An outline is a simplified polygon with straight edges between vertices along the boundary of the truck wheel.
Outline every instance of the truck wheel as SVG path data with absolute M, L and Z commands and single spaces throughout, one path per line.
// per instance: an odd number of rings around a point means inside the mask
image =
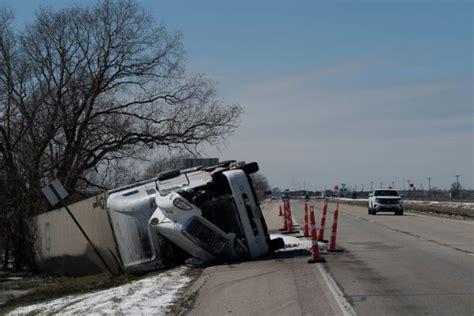
M 247 174 L 251 174 L 259 171 L 259 166 L 257 162 L 250 162 L 252 163 L 248 163 L 241 167 L 242 170 Z
M 179 264 L 184 262 L 190 256 L 165 237 L 163 235 L 159 235 L 158 238 L 159 250 L 163 264 L 168 268 L 172 268 Z
M 285 247 L 285 244 L 283 239 L 279 237 L 280 238 L 277 238 L 270 240 L 270 246 L 269 244 L 270 252 L 271 252 L 275 251 L 279 249 L 281 249 Z
M 248 255 L 248 253 L 246 249 L 239 243 L 237 237 L 234 242 L 234 249 L 237 255 L 242 259 L 247 257 Z
M 176 255 L 174 250 L 174 246 L 167 238 L 162 235 L 158 235 L 158 241 L 161 258 L 164 265 L 168 268 L 174 267 L 176 264 Z
M 158 176 L 158 181 L 164 181 L 178 176 L 181 174 L 180 170 L 176 169 L 175 169 L 163 172 L 161 172 Z
M 237 161 L 234 160 L 227 160 L 220 162 L 215 166 L 218 167 L 227 167 L 232 163 Z
M 368 214 L 371 215 L 372 215 L 372 212 L 369 206 L 368 210 Z

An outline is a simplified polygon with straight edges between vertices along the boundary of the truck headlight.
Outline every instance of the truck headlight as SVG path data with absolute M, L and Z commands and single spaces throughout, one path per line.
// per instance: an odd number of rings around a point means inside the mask
M 194 208 L 188 203 L 182 199 L 180 198 L 175 198 L 173 201 L 173 205 L 182 210 L 190 210 Z

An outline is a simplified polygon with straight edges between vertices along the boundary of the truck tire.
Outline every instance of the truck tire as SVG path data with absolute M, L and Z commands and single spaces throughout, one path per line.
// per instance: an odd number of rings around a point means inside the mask
M 226 161 L 222 161 L 217 164 L 217 165 L 211 167 L 229 167 L 230 164 L 236 162 L 235 160 L 224 160 Z
M 250 162 L 252 163 L 248 163 L 241 167 L 242 170 L 247 174 L 251 174 L 259 171 L 259 166 L 257 162 Z
M 179 264 L 183 263 L 186 259 L 190 257 L 190 256 L 178 247 L 167 238 L 160 234 L 158 237 L 159 251 L 162 258 L 162 262 L 166 268 L 170 268 L 174 267 Z
M 161 181 L 159 182 L 166 180 L 179 176 L 181 174 L 180 170 L 176 169 L 171 170 L 167 171 L 166 171 L 159 174 L 158 177 L 158 181 Z
M 270 252 L 273 252 L 279 249 L 281 249 L 285 247 L 285 245 L 284 240 L 280 237 L 278 238 L 277 238 L 270 240 Z
M 240 259 L 244 259 L 248 257 L 248 253 L 247 250 L 242 247 L 239 243 L 237 237 L 234 242 L 234 250 L 239 257 Z

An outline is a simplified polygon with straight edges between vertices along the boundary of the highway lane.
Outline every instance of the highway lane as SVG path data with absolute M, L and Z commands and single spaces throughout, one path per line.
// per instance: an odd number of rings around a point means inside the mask
M 417 214 L 407 212 L 405 216 L 396 216 L 389 214 L 368 215 L 366 208 L 341 204 L 338 226 L 338 246 L 345 249 L 344 253 L 326 254 L 327 268 L 359 315 L 474 315 L 474 222 L 448 219 Z M 299 223 L 303 223 L 303 203 L 294 199 L 292 202 L 293 216 Z M 311 201 L 317 209 L 317 221 L 319 222 L 321 211 L 321 201 Z M 330 203 L 327 227 L 332 223 L 332 211 L 335 205 Z M 328 239 L 329 230 L 325 232 Z
M 342 299 L 342 293 L 334 293 L 334 286 L 328 282 L 328 274 L 321 263 L 308 265 L 307 261 L 310 257 L 307 250 L 290 250 L 253 261 L 219 265 L 206 268 L 188 291 L 182 296 L 186 298 L 182 304 L 186 307 L 183 313 L 187 315 L 223 315 L 227 314 L 244 315 L 351 315 L 350 303 Z M 271 234 L 280 234 L 279 230 L 282 226 L 282 217 L 278 216 L 278 203 L 269 203 L 263 210 L 268 227 Z M 310 245 L 310 241 L 306 239 L 306 245 Z

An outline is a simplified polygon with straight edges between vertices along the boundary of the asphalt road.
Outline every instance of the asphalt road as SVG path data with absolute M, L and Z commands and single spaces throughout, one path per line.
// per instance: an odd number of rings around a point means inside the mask
M 204 269 L 201 275 L 184 296 L 188 298 L 184 304 L 188 306 L 183 314 L 190 315 L 286 315 L 345 315 L 349 315 L 345 309 L 351 310 L 350 304 L 343 299 L 342 293 L 334 293 L 335 283 L 333 287 L 328 282 L 328 276 L 323 263 L 311 264 L 306 263 L 310 257 L 308 250 L 292 249 L 259 260 L 230 264 L 224 264 Z M 282 217 L 278 216 L 278 203 L 272 203 L 266 206 L 263 211 L 270 233 L 280 234 L 279 230 L 282 226 Z M 305 239 L 306 244 L 310 244 L 310 240 Z
M 382 213 L 375 216 L 369 215 L 366 208 L 341 204 L 338 225 L 337 244 L 344 252 L 327 255 L 327 268 L 355 310 L 360 315 L 474 315 L 474 221 L 462 221 L 417 214 L 408 212 L 403 216 Z M 303 218 L 303 204 L 293 201 L 293 215 L 301 223 Z M 312 201 L 318 211 L 317 217 L 321 216 L 321 202 Z M 336 205 L 329 204 L 330 218 L 326 223 L 332 224 L 332 211 Z
M 474 315 L 474 221 L 460 221 L 405 212 L 405 216 L 396 216 L 389 214 L 368 215 L 366 208 L 341 204 L 338 224 L 337 245 L 345 252 L 324 254 L 327 262 L 311 265 L 307 264 L 308 254 L 301 251 L 254 261 L 206 268 L 188 293 L 190 310 L 185 313 L 192 315 L 350 315 L 356 313 L 360 315 Z M 277 216 L 279 201 L 274 201 L 263 210 L 270 231 L 277 234 L 282 225 L 282 217 Z M 298 224 L 303 224 L 303 202 L 292 199 L 293 217 Z M 330 203 L 325 236 L 328 239 L 335 204 Z M 312 199 L 318 223 L 321 215 L 321 201 Z

